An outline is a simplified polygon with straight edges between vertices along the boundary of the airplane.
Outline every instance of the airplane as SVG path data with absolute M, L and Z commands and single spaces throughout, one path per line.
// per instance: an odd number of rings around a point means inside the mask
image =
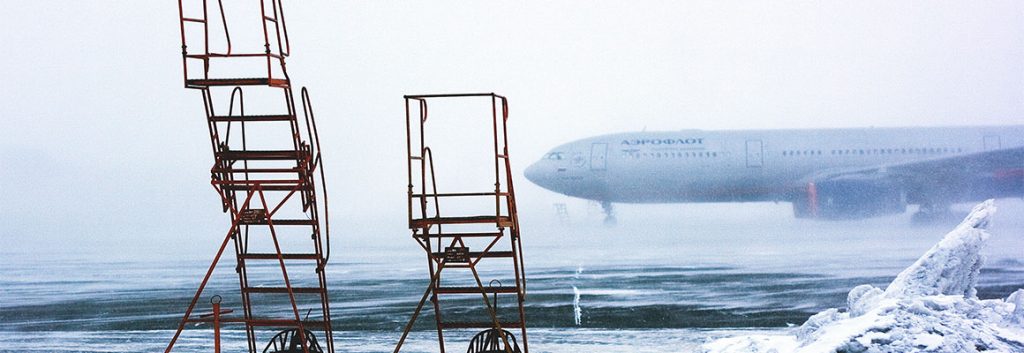
M 950 204 L 995 198 L 1024 197 L 1024 125 L 1008 126 L 863 128 L 711 131 L 694 130 L 618 133 L 587 138 L 564 144 L 551 150 L 525 170 L 525 178 L 543 188 L 569 196 L 600 202 L 606 215 L 605 222 L 614 225 L 613 203 L 689 203 L 712 202 L 792 202 L 795 217 L 829 220 L 865 218 L 905 213 L 908 205 L 921 205 L 913 220 L 928 220 L 949 213 Z

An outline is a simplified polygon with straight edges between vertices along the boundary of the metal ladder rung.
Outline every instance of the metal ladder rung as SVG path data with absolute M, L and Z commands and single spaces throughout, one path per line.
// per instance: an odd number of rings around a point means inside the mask
M 307 152 L 302 150 L 228 150 L 226 151 L 216 152 L 216 157 L 222 160 L 231 160 L 235 161 L 242 160 L 302 160 L 309 155 Z
M 220 79 L 192 79 L 186 80 L 186 86 L 192 88 L 200 88 L 214 86 L 265 86 L 288 87 L 289 83 L 287 79 L 261 78 L 224 78 Z M 261 55 L 266 57 L 266 54 Z
M 255 293 L 278 294 L 288 294 L 288 287 L 249 287 L 241 290 L 246 293 Z M 318 287 L 291 287 L 291 293 L 312 294 L 322 294 L 325 289 Z
M 317 222 L 313 220 L 301 219 L 273 219 L 272 221 L 273 225 L 278 226 L 310 226 L 317 225 Z M 244 222 L 240 221 L 239 224 L 246 225 L 269 225 L 265 218 L 257 221 L 248 222 Z
M 284 121 L 291 121 L 295 119 L 294 115 L 282 114 L 271 114 L 267 115 L 250 115 L 238 116 L 234 115 L 222 116 L 211 116 L 209 119 L 216 122 L 261 122 Z
M 464 217 L 435 217 L 414 219 L 410 220 L 410 228 L 423 228 L 430 225 L 461 224 L 485 224 L 492 223 L 501 226 L 506 226 L 511 225 L 511 218 L 507 216 L 466 216 Z
M 274 253 L 250 253 L 241 255 L 242 259 L 247 260 L 279 260 L 278 254 Z M 281 254 L 281 258 L 288 260 L 317 260 L 321 258 L 319 254 L 293 253 L 288 253 L 284 254 Z
M 414 237 L 421 238 L 443 238 L 466 237 L 494 237 L 503 236 L 503 233 L 499 232 L 482 232 L 478 233 L 436 233 L 418 234 Z
M 294 190 L 301 191 L 307 191 L 312 189 L 308 186 L 304 185 L 299 185 L 297 183 L 292 185 L 282 185 L 278 184 L 272 185 L 262 185 L 261 189 L 265 191 L 290 191 Z M 244 184 L 222 185 L 219 186 L 224 190 L 235 191 L 247 191 L 256 189 L 255 185 L 259 182 L 257 181 L 249 185 Z
M 302 171 L 297 166 L 292 168 L 212 168 L 210 172 L 214 173 L 282 173 L 298 173 Z
M 443 322 L 439 324 L 444 328 L 458 329 L 477 328 L 494 328 L 494 322 Z M 521 323 L 517 322 L 499 322 L 502 328 L 520 328 L 522 327 Z
M 298 321 L 294 320 L 278 319 L 252 319 L 248 321 L 252 326 L 269 327 L 298 327 Z M 326 327 L 325 321 L 316 320 L 312 320 L 308 321 L 302 321 L 302 325 L 307 328 L 315 327 L 318 328 L 322 328 Z M 223 324 L 240 323 L 244 324 L 247 320 L 240 318 L 222 318 L 218 321 Z M 212 323 L 214 318 L 191 318 L 185 321 L 191 323 Z
M 509 294 L 518 292 L 518 288 L 513 286 L 490 286 L 482 288 L 470 286 L 468 287 L 440 287 L 436 288 L 436 293 L 441 294 L 480 294 L 481 292 L 490 294 L 501 293 Z

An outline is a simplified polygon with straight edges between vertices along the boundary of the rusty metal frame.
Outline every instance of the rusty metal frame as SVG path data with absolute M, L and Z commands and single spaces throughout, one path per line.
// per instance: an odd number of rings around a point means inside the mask
M 457 93 L 451 94 L 405 95 L 408 182 L 407 189 L 408 224 L 414 239 L 426 253 L 430 281 L 395 347 L 395 353 L 400 351 L 428 299 L 433 305 L 440 352 L 445 353 L 445 328 L 460 328 L 461 323 L 444 322 L 439 296 L 443 294 L 480 294 L 490 320 L 490 328 L 497 328 L 508 353 L 512 349 L 498 316 L 496 304 L 488 298 L 489 288 L 484 286 L 476 266 L 486 257 L 511 257 L 515 283 L 511 289 L 495 288 L 493 293 L 515 293 L 517 298 L 518 322 L 511 322 L 520 328 L 523 353 L 528 353 L 527 329 L 524 304 L 526 292 L 526 282 L 514 190 L 508 150 L 508 136 L 507 132 L 508 106 L 506 97 L 493 93 Z M 494 164 L 494 192 L 464 192 L 444 193 L 438 192 L 433 152 L 426 143 L 425 126 L 428 119 L 428 100 L 447 98 L 490 98 Z M 494 197 L 495 209 L 483 216 L 457 217 L 441 214 L 440 201 L 446 198 L 465 198 L 470 197 Z M 441 285 L 441 275 L 444 269 L 469 269 L 476 284 L 475 290 L 446 288 Z M 445 233 L 444 225 L 473 224 L 493 224 L 497 231 L 493 233 Z M 469 252 L 464 237 L 490 238 L 483 250 L 478 252 Z M 444 250 L 458 248 L 466 251 L 466 262 L 452 261 Z M 507 237 L 510 251 L 495 251 L 495 246 Z M 419 112 L 418 116 L 413 115 L 415 109 Z M 465 323 L 467 329 L 473 323 Z M 434 203 L 430 208 L 428 200 Z
M 327 190 L 318 132 L 309 93 L 304 86 L 300 92 L 303 120 L 299 121 L 295 99 L 285 65 L 285 59 L 291 52 L 281 0 L 259 0 L 265 53 L 236 53 L 232 51 L 228 19 L 221 0 L 211 9 L 210 0 L 190 0 L 202 6 L 202 16 L 187 17 L 184 12 L 184 0 L 178 0 L 183 62 L 183 78 L 186 88 L 197 89 L 201 91 L 211 145 L 215 160 L 210 170 L 212 185 L 220 197 L 222 209 L 232 217 L 231 225 L 165 351 L 169 353 L 188 323 L 214 323 L 214 330 L 219 332 L 220 324 L 244 324 L 250 353 L 257 353 L 258 345 L 255 326 L 294 327 L 304 353 L 309 353 L 305 338 L 306 327 L 316 323 L 301 319 L 296 293 L 315 293 L 319 295 L 322 320 L 318 325 L 323 331 L 327 353 L 334 353 L 325 267 L 330 257 L 330 228 Z M 243 311 L 243 318 L 227 318 L 216 315 L 193 318 L 193 312 L 216 267 L 220 262 L 229 242 L 233 243 Z M 264 122 L 287 122 L 292 149 L 283 151 L 250 150 L 252 142 L 247 135 L 247 125 Z M 266 77 L 250 78 L 210 77 L 209 64 L 211 59 L 253 58 L 266 57 Z M 249 87 L 281 90 L 284 112 L 276 115 L 247 115 L 245 111 L 245 92 Z M 292 318 L 257 318 L 254 314 L 252 293 L 287 293 Z M 250 287 L 246 264 L 247 260 L 276 260 L 280 268 L 283 287 Z M 282 225 L 310 226 L 313 251 L 283 252 L 276 227 Z M 285 260 L 315 260 L 317 288 L 294 287 Z M 211 52 L 209 39 L 211 34 L 209 19 L 211 10 L 218 11 L 227 44 L 226 53 Z M 261 254 L 249 252 L 250 229 L 255 226 L 267 227 L 274 253 Z M 202 24 L 201 53 L 189 54 L 186 33 L 186 24 Z M 219 114 L 212 91 L 216 86 L 231 89 L 225 116 Z M 278 219 L 273 217 L 287 205 L 294 208 L 307 219 Z M 189 77 L 188 60 L 202 60 L 204 67 L 201 77 Z M 240 138 L 241 149 L 232 149 L 232 126 L 237 123 L 239 130 L 234 136 Z M 274 167 L 252 167 L 249 161 L 276 161 Z M 274 77 L 274 60 L 280 65 L 281 77 Z M 271 49 L 272 37 L 277 48 Z M 271 202 L 270 192 L 277 193 Z M 219 334 L 215 343 L 219 346 Z

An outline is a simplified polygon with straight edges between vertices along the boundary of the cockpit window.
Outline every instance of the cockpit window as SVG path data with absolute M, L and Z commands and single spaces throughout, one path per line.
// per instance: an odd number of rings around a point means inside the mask
M 563 158 L 563 153 L 561 152 L 550 152 L 544 156 L 544 159 L 549 160 L 562 160 Z

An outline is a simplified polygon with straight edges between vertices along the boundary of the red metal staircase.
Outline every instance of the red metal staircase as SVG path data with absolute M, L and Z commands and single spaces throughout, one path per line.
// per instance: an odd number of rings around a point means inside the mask
M 211 170 L 211 183 L 219 194 L 223 210 L 230 215 L 231 224 L 165 352 L 170 352 L 188 323 L 238 324 L 246 331 L 249 352 L 255 353 L 270 341 L 268 348 L 287 346 L 289 338 L 303 353 L 334 352 L 325 268 L 330 256 L 330 243 L 327 200 L 318 135 L 308 91 L 302 87 L 298 108 L 285 66 L 290 51 L 283 9 L 280 0 L 263 0 L 240 3 L 217 0 L 178 0 L 185 88 L 200 90 L 202 95 L 214 160 Z M 220 308 L 215 315 L 196 315 L 194 311 L 229 243 L 233 245 L 243 317 L 220 317 Z M 246 43 L 232 42 L 229 21 L 244 28 L 237 34 L 250 35 Z M 250 276 L 251 269 L 271 269 L 274 276 Z M 323 348 L 310 335 L 323 339 Z M 247 112 L 246 95 L 251 99 Z
M 523 352 L 528 353 L 524 305 L 526 285 L 519 228 L 507 141 L 508 105 L 505 97 L 492 93 L 405 96 L 407 125 L 408 201 L 409 226 L 413 238 L 426 251 L 430 282 L 393 352 L 398 353 L 428 299 L 433 307 L 440 352 L 445 353 L 445 332 L 450 330 L 471 329 L 484 329 L 469 348 L 487 346 L 511 353 L 520 351 L 515 339 L 505 328 L 518 329 Z M 428 115 L 427 100 L 445 98 L 490 99 L 493 137 L 493 190 L 446 193 L 439 192 L 432 149 L 426 144 L 425 129 Z M 441 205 L 452 205 L 461 202 L 469 202 L 479 206 L 474 213 L 459 214 L 446 207 L 443 215 Z M 499 310 L 498 301 L 500 297 L 511 297 L 515 304 L 514 310 Z M 482 166 L 481 170 L 488 171 L 492 166 Z M 481 301 L 466 301 L 474 297 Z M 459 160 L 460 156 L 448 156 Z M 490 345 L 481 345 L 488 340 Z

